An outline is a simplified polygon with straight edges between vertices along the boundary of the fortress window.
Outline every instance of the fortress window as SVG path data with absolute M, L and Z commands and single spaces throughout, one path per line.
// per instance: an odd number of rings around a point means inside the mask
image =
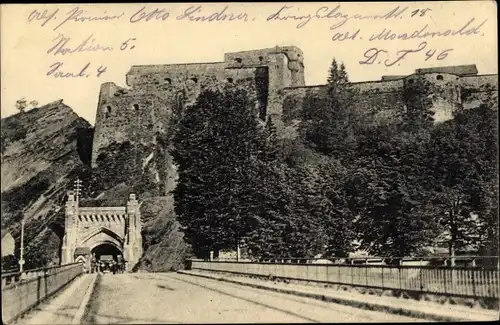
M 194 77 L 190 79 L 195 83 L 199 82 L 198 81 L 198 78 Z
M 138 109 L 140 108 L 138 104 L 134 104 L 133 106 L 136 111 L 140 110 Z
M 240 58 L 235 58 L 235 62 L 238 63 L 242 63 L 242 59 Z
M 109 117 L 109 116 L 111 112 L 111 106 L 106 106 L 105 116 L 106 118 Z
M 437 75 L 436 78 L 438 80 L 443 80 L 443 76 L 441 75 Z
M 172 80 L 169 78 L 164 78 L 165 83 L 167 84 L 171 84 Z
M 233 78 L 227 78 L 227 80 L 229 83 L 233 83 Z
M 263 57 L 261 56 L 259 56 L 259 61 L 262 62 L 263 62 Z
M 184 92 L 178 92 L 176 95 L 176 114 L 180 114 L 184 109 L 185 96 Z
M 413 84 L 415 82 L 413 81 L 415 80 L 412 79 L 408 80 L 409 85 L 410 84 Z

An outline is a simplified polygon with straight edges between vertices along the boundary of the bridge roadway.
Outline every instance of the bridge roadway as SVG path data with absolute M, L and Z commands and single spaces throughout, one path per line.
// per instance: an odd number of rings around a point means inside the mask
M 426 321 L 408 317 L 370 311 L 312 299 L 258 289 L 176 273 L 130 273 L 117 275 L 106 274 L 98 278 L 85 312 L 79 323 L 83 324 L 172 323 L 265 323 L 342 322 L 401 322 Z M 69 287 L 49 304 L 59 301 L 57 306 L 40 308 L 17 323 L 24 324 L 68 324 L 75 321 L 75 317 L 93 275 L 85 275 L 83 280 Z

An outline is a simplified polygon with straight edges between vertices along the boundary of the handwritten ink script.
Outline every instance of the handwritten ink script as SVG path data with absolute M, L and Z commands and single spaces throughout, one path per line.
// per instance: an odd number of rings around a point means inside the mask
M 299 22 L 295 27 L 299 29 L 304 27 L 314 20 L 331 20 L 338 21 L 329 27 L 333 30 L 343 26 L 350 20 L 363 20 L 367 19 L 380 20 L 399 19 L 408 9 L 408 7 L 404 7 L 398 6 L 386 13 L 381 15 L 364 15 L 358 14 L 350 15 L 342 11 L 340 4 L 332 8 L 325 6 L 321 6 L 314 13 L 300 14 L 300 7 L 289 5 L 283 5 L 278 11 L 274 12 L 267 17 L 267 21 L 281 21 L 294 20 Z
M 127 51 L 135 49 L 136 37 L 109 43 L 104 43 L 99 40 L 98 36 L 92 33 L 83 37 L 67 35 L 59 31 L 71 24 L 81 24 L 115 22 L 122 20 L 133 24 L 137 23 L 162 22 L 173 18 L 178 21 L 201 22 L 225 22 L 240 21 L 245 22 L 256 19 L 245 12 L 231 10 L 228 4 L 217 10 L 199 5 L 195 6 L 191 5 L 181 9 L 177 14 L 173 15 L 165 8 L 156 8 L 144 6 L 130 14 L 123 12 L 109 12 L 105 10 L 96 14 L 83 9 L 77 6 L 65 11 L 59 8 L 51 10 L 32 10 L 27 18 L 27 23 L 38 24 L 43 28 L 50 26 L 53 31 L 59 32 L 52 40 L 45 54 L 52 56 L 70 56 L 82 53 Z M 87 78 L 93 75 L 98 77 L 107 70 L 106 65 L 95 65 L 90 62 L 75 71 L 65 71 L 66 67 L 65 62 L 60 60 L 50 65 L 46 74 L 48 76 L 58 78 Z M 90 72 L 95 70 L 94 75 Z
M 323 21 L 327 22 L 332 33 L 331 41 L 336 42 L 354 41 L 371 42 L 380 42 L 421 40 L 420 44 L 412 49 L 405 48 L 392 55 L 397 58 L 393 61 L 387 58 L 381 59 L 378 54 L 390 55 L 385 49 L 371 47 L 364 51 L 364 59 L 358 62 L 364 65 L 378 63 L 378 58 L 388 67 L 398 64 L 412 53 L 422 52 L 425 48 L 428 53 L 436 50 L 427 49 L 427 40 L 439 38 L 484 36 L 483 28 L 488 19 L 479 19 L 472 17 L 464 21 L 456 28 L 437 26 L 431 15 L 433 10 L 429 8 L 414 8 L 398 5 L 388 10 L 375 14 L 349 13 L 342 9 L 342 5 L 330 6 L 320 6 L 309 12 L 304 12 L 300 6 L 292 5 L 284 5 L 267 16 L 266 20 L 271 23 L 291 21 L 296 22 L 295 28 L 301 29 L 306 27 L 315 21 Z M 375 30 L 370 26 L 369 30 L 364 30 L 358 26 L 354 27 L 348 22 L 361 22 L 366 20 L 377 21 L 379 26 L 386 22 L 387 26 Z M 392 28 L 391 23 L 399 20 L 417 22 L 419 27 L 401 31 Z M 445 49 L 444 55 L 438 56 L 439 60 L 445 60 L 447 56 L 454 49 Z M 433 56 L 426 56 L 425 61 L 429 60 Z
M 47 73 L 45 75 L 50 76 L 57 78 L 87 78 L 92 76 L 92 72 L 91 62 L 89 62 L 82 68 L 75 71 L 69 72 L 63 68 L 64 62 L 56 62 L 51 64 Z M 107 71 L 107 67 L 101 65 L 101 66 L 96 67 L 95 72 L 95 76 L 99 77 L 103 73 Z
M 103 14 L 97 15 L 90 15 L 84 10 L 78 7 L 75 7 L 62 14 L 58 8 L 52 11 L 48 10 L 39 11 L 37 10 L 33 10 L 28 17 L 28 22 L 41 21 L 41 26 L 43 27 L 52 21 L 57 21 L 57 18 L 61 16 L 63 17 L 59 23 L 53 28 L 54 32 L 68 23 L 72 22 L 81 23 L 99 21 L 113 21 L 118 20 L 124 16 L 124 12 L 117 14 L 111 15 L 107 14 L 106 9 Z
M 85 10 L 78 7 L 73 8 L 65 12 L 59 9 L 38 11 L 34 10 L 30 13 L 27 19 L 28 23 L 40 23 L 41 28 L 47 26 L 52 23 L 54 32 L 65 26 L 72 23 L 81 23 L 104 22 L 109 21 L 114 22 L 127 18 L 128 23 L 149 22 L 162 22 L 173 19 L 179 21 L 202 22 L 224 22 L 243 21 L 241 22 L 255 21 L 255 17 L 251 17 L 248 13 L 241 11 L 231 10 L 229 4 L 223 7 L 215 10 L 210 6 L 204 6 L 200 5 L 196 6 L 191 5 L 186 8 L 181 8 L 178 13 L 173 14 L 165 8 L 155 8 L 144 6 L 128 15 L 124 12 L 108 13 L 107 9 L 103 13 L 92 14 Z
M 77 41 L 61 33 L 55 37 L 46 53 L 53 56 L 68 56 L 76 53 L 89 52 L 111 52 L 118 48 L 119 51 L 132 50 L 135 48 L 135 44 L 136 38 L 129 38 L 123 41 L 115 42 L 116 45 L 110 46 L 101 44 L 94 38 L 94 34 L 84 37 L 83 40 Z M 51 64 L 46 75 L 58 78 L 79 78 L 83 77 L 87 78 L 93 75 L 89 71 L 91 68 L 91 62 L 85 65 L 78 73 L 61 71 L 63 68 L 64 63 L 60 61 Z M 95 77 L 100 77 L 102 73 L 106 72 L 107 66 L 100 65 L 96 69 Z
M 72 25 L 86 25 L 109 24 L 115 26 L 130 24 L 139 27 L 149 23 L 162 29 L 165 22 L 175 29 L 175 22 L 226 24 L 250 24 L 255 23 L 272 28 L 277 24 L 290 24 L 292 29 L 302 29 L 326 25 L 331 42 L 348 44 L 359 42 L 354 48 L 359 52 L 359 65 L 383 64 L 387 67 L 398 65 L 408 58 L 416 59 L 420 58 L 424 61 L 437 60 L 445 60 L 460 50 L 452 48 L 430 48 L 429 40 L 464 37 L 483 37 L 486 30 L 485 25 L 489 19 L 471 16 L 453 21 L 453 28 L 449 27 L 449 21 L 439 20 L 440 14 L 438 9 L 415 4 L 402 4 L 382 7 L 378 6 L 352 7 L 344 4 L 326 5 L 312 5 L 278 4 L 271 6 L 262 6 L 263 10 L 250 12 L 245 9 L 251 7 L 227 4 L 199 5 L 188 4 L 179 6 L 141 5 L 140 7 L 112 6 L 106 9 L 94 9 L 90 7 L 77 6 L 59 7 L 53 9 L 31 10 L 26 19 L 26 23 L 50 30 L 56 33 L 49 41 L 44 54 L 58 59 L 48 66 L 47 76 L 59 78 L 79 78 L 93 76 L 99 77 L 106 72 L 107 62 L 92 62 L 77 69 L 69 69 L 70 57 L 78 55 L 90 55 L 94 53 L 110 53 L 108 57 L 114 59 L 116 54 L 126 51 L 133 51 L 136 46 L 143 45 L 138 38 L 122 36 L 115 39 L 103 38 L 94 30 L 85 34 L 69 34 L 66 28 Z M 386 46 L 380 44 L 389 42 L 398 45 Z
M 388 51 L 384 49 L 372 48 L 368 49 L 364 54 L 365 60 L 359 61 L 359 64 L 368 65 L 374 64 L 379 64 L 383 63 L 386 67 L 390 67 L 400 63 L 400 61 L 404 59 L 409 55 L 420 53 L 425 56 L 425 61 L 427 61 L 434 57 L 438 61 L 446 59 L 448 55 L 453 49 L 438 50 L 436 49 L 427 49 L 427 42 L 421 42 L 416 49 L 411 49 L 401 50 L 393 54 Z

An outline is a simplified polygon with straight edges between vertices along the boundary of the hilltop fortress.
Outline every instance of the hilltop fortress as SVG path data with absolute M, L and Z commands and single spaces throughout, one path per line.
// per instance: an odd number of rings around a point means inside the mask
M 273 48 L 238 52 L 226 53 L 222 62 L 157 65 L 133 65 L 126 76 L 127 89 L 119 87 L 113 83 L 102 83 L 98 102 L 92 152 L 92 166 L 96 166 L 96 162 L 100 149 L 109 146 L 112 142 L 154 143 L 158 134 L 165 134 L 172 116 L 193 104 L 202 90 L 218 84 L 235 85 L 242 85 L 252 91 L 260 119 L 265 120 L 271 118 L 282 127 L 298 118 L 300 109 L 307 106 L 308 98 L 320 94 L 325 85 L 305 86 L 303 52 L 296 46 L 277 46 Z M 413 82 L 416 73 L 421 73 L 432 84 L 430 96 L 434 103 L 435 120 L 442 121 L 451 118 L 453 110 L 457 107 L 470 108 L 478 105 L 491 95 L 492 91 L 497 97 L 498 83 L 497 75 L 479 75 L 475 65 L 467 65 L 422 69 L 416 70 L 414 74 L 406 76 L 384 76 L 378 81 L 373 81 L 350 83 L 361 92 L 359 105 L 369 110 L 388 112 L 406 109 L 403 94 L 404 88 Z

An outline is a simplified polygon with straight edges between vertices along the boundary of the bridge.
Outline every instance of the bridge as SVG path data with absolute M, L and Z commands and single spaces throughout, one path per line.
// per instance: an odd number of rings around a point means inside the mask
M 112 255 L 116 261 L 120 255 L 126 262 L 126 267 L 129 272 L 140 258 L 142 254 L 141 219 L 138 201 L 134 193 L 130 195 L 126 206 L 110 207 L 83 207 L 79 206 L 78 194 L 70 190 L 65 209 L 65 234 L 63 240 L 61 261 L 63 265 L 82 261 L 89 269 L 91 256 L 95 255 L 97 260 L 104 255 Z
M 137 197 L 131 193 L 125 206 L 109 207 L 81 207 L 76 192 L 69 192 L 65 213 L 65 232 L 62 249 L 62 266 L 2 274 L 2 320 L 4 324 L 74 324 L 151 323 L 306 322 L 365 322 L 457 321 L 498 320 L 499 282 L 498 256 L 492 258 L 493 264 L 475 263 L 474 258 L 469 266 L 430 266 L 422 261 L 401 261 L 399 265 L 367 264 L 337 263 L 329 260 L 311 261 L 292 259 L 279 259 L 256 262 L 223 260 L 187 260 L 185 270 L 166 273 L 130 273 L 142 254 L 141 219 Z M 128 274 L 90 273 L 89 263 L 92 255 L 99 259 L 102 255 L 121 256 L 128 262 Z M 446 306 L 432 301 L 425 301 L 428 296 L 451 302 Z M 470 301 L 480 308 L 470 309 Z
M 191 260 L 186 265 L 186 269 L 167 273 L 144 273 L 102 274 L 85 272 L 83 262 L 29 271 L 22 278 L 18 273 L 2 275 L 2 316 L 4 324 L 62 324 L 191 323 L 277 322 L 281 323 L 314 322 L 348 322 L 485 321 L 498 320 L 499 275 L 498 269 L 413 266 L 299 264 L 291 262 L 252 262 Z

